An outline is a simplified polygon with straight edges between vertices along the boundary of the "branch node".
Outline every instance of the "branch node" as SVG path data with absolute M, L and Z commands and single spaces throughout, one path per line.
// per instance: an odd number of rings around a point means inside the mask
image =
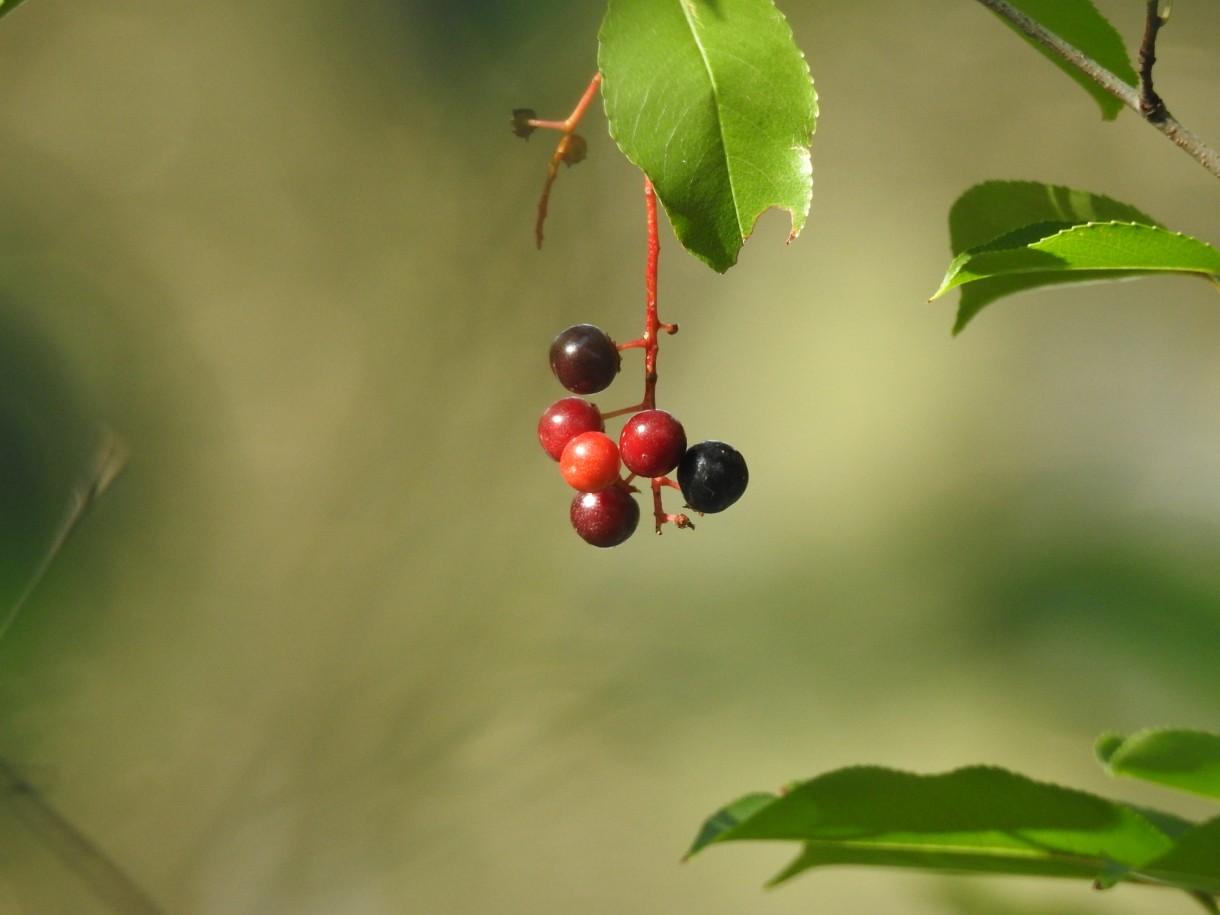
M 1147 0 L 1145 29 L 1139 52 L 1139 85 L 1138 110 L 1145 119 L 1156 124 L 1164 123 L 1170 116 L 1163 101 L 1153 88 L 1152 71 L 1156 61 L 1155 49 L 1158 32 L 1167 19 L 1167 15 L 1162 15 L 1161 6 L 1162 0 Z

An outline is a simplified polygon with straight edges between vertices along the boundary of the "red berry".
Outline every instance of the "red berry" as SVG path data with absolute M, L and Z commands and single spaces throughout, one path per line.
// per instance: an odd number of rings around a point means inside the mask
M 640 510 L 634 498 L 619 486 L 612 486 L 599 492 L 578 494 L 571 503 L 570 517 L 573 528 L 587 542 L 595 546 L 605 548 L 617 546 L 630 537 L 637 528 L 640 517 Z
M 589 431 L 581 434 L 569 441 L 560 456 L 560 470 L 565 481 L 574 488 L 585 493 L 600 492 L 619 478 L 621 463 L 618 447 L 613 440 L 600 431 Z
M 568 328 L 557 335 L 550 347 L 549 357 L 552 370 L 562 385 L 568 390 L 577 394 L 591 394 L 604 390 L 614 379 L 620 368 L 622 358 L 614 341 L 598 327 L 587 324 L 580 324 Z
M 553 460 L 559 460 L 565 446 L 576 436 L 588 431 L 604 431 L 604 422 L 596 405 L 577 397 L 568 397 L 555 402 L 544 413 L 538 424 L 538 435 L 542 447 Z
M 652 478 L 663 476 L 676 467 L 686 451 L 686 436 L 682 424 L 666 411 L 653 409 L 640 412 L 631 417 L 621 432 L 619 444 L 623 464 L 631 472 L 641 477 Z

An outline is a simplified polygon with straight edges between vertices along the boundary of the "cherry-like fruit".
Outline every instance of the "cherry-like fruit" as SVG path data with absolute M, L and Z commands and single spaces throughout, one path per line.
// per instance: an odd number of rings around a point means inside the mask
M 596 326 L 588 324 L 579 324 L 566 329 L 556 336 L 550 347 L 549 357 L 552 371 L 563 386 L 574 394 L 594 394 L 608 387 L 620 370 L 621 358 L 617 345 L 606 333 Z
M 682 424 L 667 411 L 653 409 L 636 413 L 625 424 L 620 435 L 619 446 L 623 465 L 631 472 L 641 477 L 652 478 L 663 476 L 676 467 L 686 451 L 686 436 Z
M 701 513 L 714 513 L 722 511 L 737 501 L 745 491 L 748 483 L 748 470 L 743 456 L 731 446 L 719 441 L 704 441 L 689 448 L 678 465 L 677 476 L 679 485 L 689 507 Z
M 619 479 L 621 464 L 618 446 L 610 437 L 599 431 L 587 431 L 570 440 L 563 450 L 559 460 L 561 474 L 567 483 L 580 492 L 591 493 L 603 490 Z
M 618 486 L 612 486 L 599 492 L 578 494 L 572 501 L 570 512 L 571 524 L 579 536 L 592 545 L 603 548 L 615 547 L 625 541 L 636 531 L 640 518 L 640 509 L 635 499 L 624 489 Z
M 579 397 L 567 397 L 555 402 L 545 411 L 538 424 L 538 432 L 539 440 L 543 448 L 552 459 L 558 461 L 567 443 L 580 434 L 590 431 L 604 431 L 605 425 L 597 406 Z

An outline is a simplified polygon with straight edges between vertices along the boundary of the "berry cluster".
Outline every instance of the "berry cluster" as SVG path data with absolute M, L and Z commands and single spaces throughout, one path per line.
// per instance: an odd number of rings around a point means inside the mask
M 667 515 L 661 507 L 661 487 L 679 488 L 689 508 L 700 513 L 720 512 L 741 498 L 748 481 L 748 471 L 741 453 L 720 441 L 705 441 L 688 448 L 684 426 L 670 413 L 645 404 L 608 414 L 583 397 L 571 396 L 558 400 L 545 411 L 538 424 L 539 441 L 548 455 L 557 462 L 563 479 L 577 491 L 570 508 L 571 525 L 586 542 L 599 547 L 614 547 L 628 539 L 638 527 L 640 516 L 633 480 L 649 480 L 653 493 L 656 531 L 667 521 L 684 528 L 694 527 L 687 514 Z M 619 346 L 601 329 L 586 323 L 567 328 L 557 336 L 550 347 L 550 367 L 561 384 L 573 394 L 593 395 L 606 389 L 621 370 L 621 350 L 646 346 L 644 339 Z M 605 418 L 630 413 L 616 440 L 606 433 Z M 670 333 L 677 331 L 675 326 L 663 326 Z M 668 476 L 676 470 L 676 482 Z
M 748 484 L 748 471 L 742 454 L 721 441 L 704 441 L 688 448 L 684 427 L 672 414 L 656 408 L 657 361 L 660 333 L 675 334 L 678 326 L 659 322 L 657 303 L 659 241 L 656 194 L 647 176 L 644 181 L 648 237 L 645 326 L 642 338 L 618 345 L 602 329 L 586 323 L 569 327 L 555 338 L 549 351 L 551 369 L 564 388 L 574 395 L 593 395 L 605 390 L 620 372 L 623 349 L 644 349 L 644 397 L 639 404 L 605 414 L 582 396 L 564 397 L 548 407 L 538 423 L 538 437 L 545 452 L 558 463 L 564 480 L 577 491 L 570 508 L 571 525 L 586 542 L 599 547 L 615 547 L 633 535 L 641 519 L 633 481 L 648 480 L 651 489 L 656 532 L 667 522 L 681 528 L 694 528 L 687 514 L 667 514 L 662 507 L 662 488 L 680 489 L 688 507 L 699 514 L 721 512 L 739 499 Z M 596 73 L 571 115 L 563 121 L 538 120 L 533 109 L 515 109 L 509 126 L 514 134 L 526 139 L 538 128 L 558 130 L 562 135 L 551 160 L 539 202 L 535 231 L 537 245 L 541 247 L 550 194 L 561 163 L 574 164 L 584 160 L 588 146 L 575 130 L 601 84 L 601 75 Z M 629 416 L 616 440 L 606 433 L 605 419 L 625 415 Z

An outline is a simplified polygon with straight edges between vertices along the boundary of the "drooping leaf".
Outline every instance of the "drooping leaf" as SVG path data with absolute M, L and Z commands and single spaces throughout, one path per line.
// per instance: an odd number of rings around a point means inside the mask
M 1106 196 L 1068 187 L 1031 181 L 987 181 L 969 188 L 952 205 L 949 215 L 950 245 L 955 256 L 992 240 L 1016 228 L 1042 222 L 1077 223 L 1115 221 L 1157 226 L 1162 224 L 1137 208 Z
M 1155 227 L 1131 223 L 1107 222 L 1103 223 L 1040 223 L 1018 228 L 980 247 L 968 250 L 956 258 L 934 298 L 959 285 L 1000 275 L 1077 271 L 1145 274 L 1159 272 L 1182 272 L 1210 277 L 1220 273 L 1220 251 L 1192 237 Z
M 812 181 L 809 147 L 818 108 L 807 64 L 793 40 L 791 29 L 770 0 L 610 0 L 600 31 L 599 65 L 610 132 L 626 156 L 649 177 L 682 245 L 721 273 L 732 266 L 759 216 L 771 206 L 789 210 L 793 237 L 803 228 L 810 205 Z
M 933 299 L 960 285 L 963 289 L 953 333 L 958 333 L 983 307 L 999 298 L 1048 285 L 1098 281 L 1173 271 L 1211 278 L 1220 270 L 1220 252 L 1201 241 L 1165 230 L 1155 219 L 1131 206 L 1100 195 L 1065 187 L 1029 182 L 985 182 L 966 191 L 950 209 L 950 237 L 954 260 Z
M 1069 225 L 1089 222 L 1118 221 L 1157 226 L 1158 222 L 1138 209 L 1105 196 L 1066 187 L 1026 181 L 988 181 L 970 188 L 960 196 L 950 209 L 949 220 L 951 252 L 957 257 L 1021 227 L 1042 223 Z M 1059 271 L 1048 273 L 1024 273 L 1006 274 L 980 279 L 962 287 L 954 333 L 959 333 L 976 313 L 996 299 L 1046 285 L 1107 279 L 1100 273 L 1081 274 Z
M 1220 735 L 1184 729 L 1160 729 L 1143 731 L 1126 738 L 1114 735 L 1105 736 L 1098 742 L 1097 751 L 1109 774 L 1134 778 L 1215 798 L 1220 798 Z
M 1026 14 L 1128 84 L 1134 86 L 1138 80 L 1122 37 L 1106 18 L 1101 15 L 1090 0 L 1009 0 L 1010 4 Z M 1014 31 L 1088 92 L 1098 105 L 1105 120 L 1115 119 L 1123 107 L 1123 103 L 1098 85 L 1093 79 L 1014 27 Z M 1001 17 L 1005 24 L 1012 27 L 1011 23 Z
M 1020 227 L 986 244 L 966 251 L 954 259 L 933 300 L 956 286 L 979 281 L 992 282 L 984 302 L 977 297 L 967 306 L 960 306 L 955 333 L 989 300 L 1016 290 L 994 281 L 1023 279 L 1022 289 L 1068 282 L 1094 281 L 1166 273 L 1192 274 L 1215 282 L 1220 273 L 1220 251 L 1201 241 L 1154 226 L 1111 222 L 1107 223 L 1043 223 Z
M 1090 794 L 1040 782 L 998 768 L 971 767 L 940 775 L 924 776 L 871 766 L 836 770 L 800 784 L 764 805 L 755 794 L 717 813 L 704 824 L 690 854 L 717 842 L 749 840 L 790 840 L 804 843 L 801 854 L 771 881 L 776 884 L 810 868 L 834 864 L 878 865 L 941 870 L 1083 878 L 1106 883 L 1170 853 L 1174 841 L 1136 810 Z

